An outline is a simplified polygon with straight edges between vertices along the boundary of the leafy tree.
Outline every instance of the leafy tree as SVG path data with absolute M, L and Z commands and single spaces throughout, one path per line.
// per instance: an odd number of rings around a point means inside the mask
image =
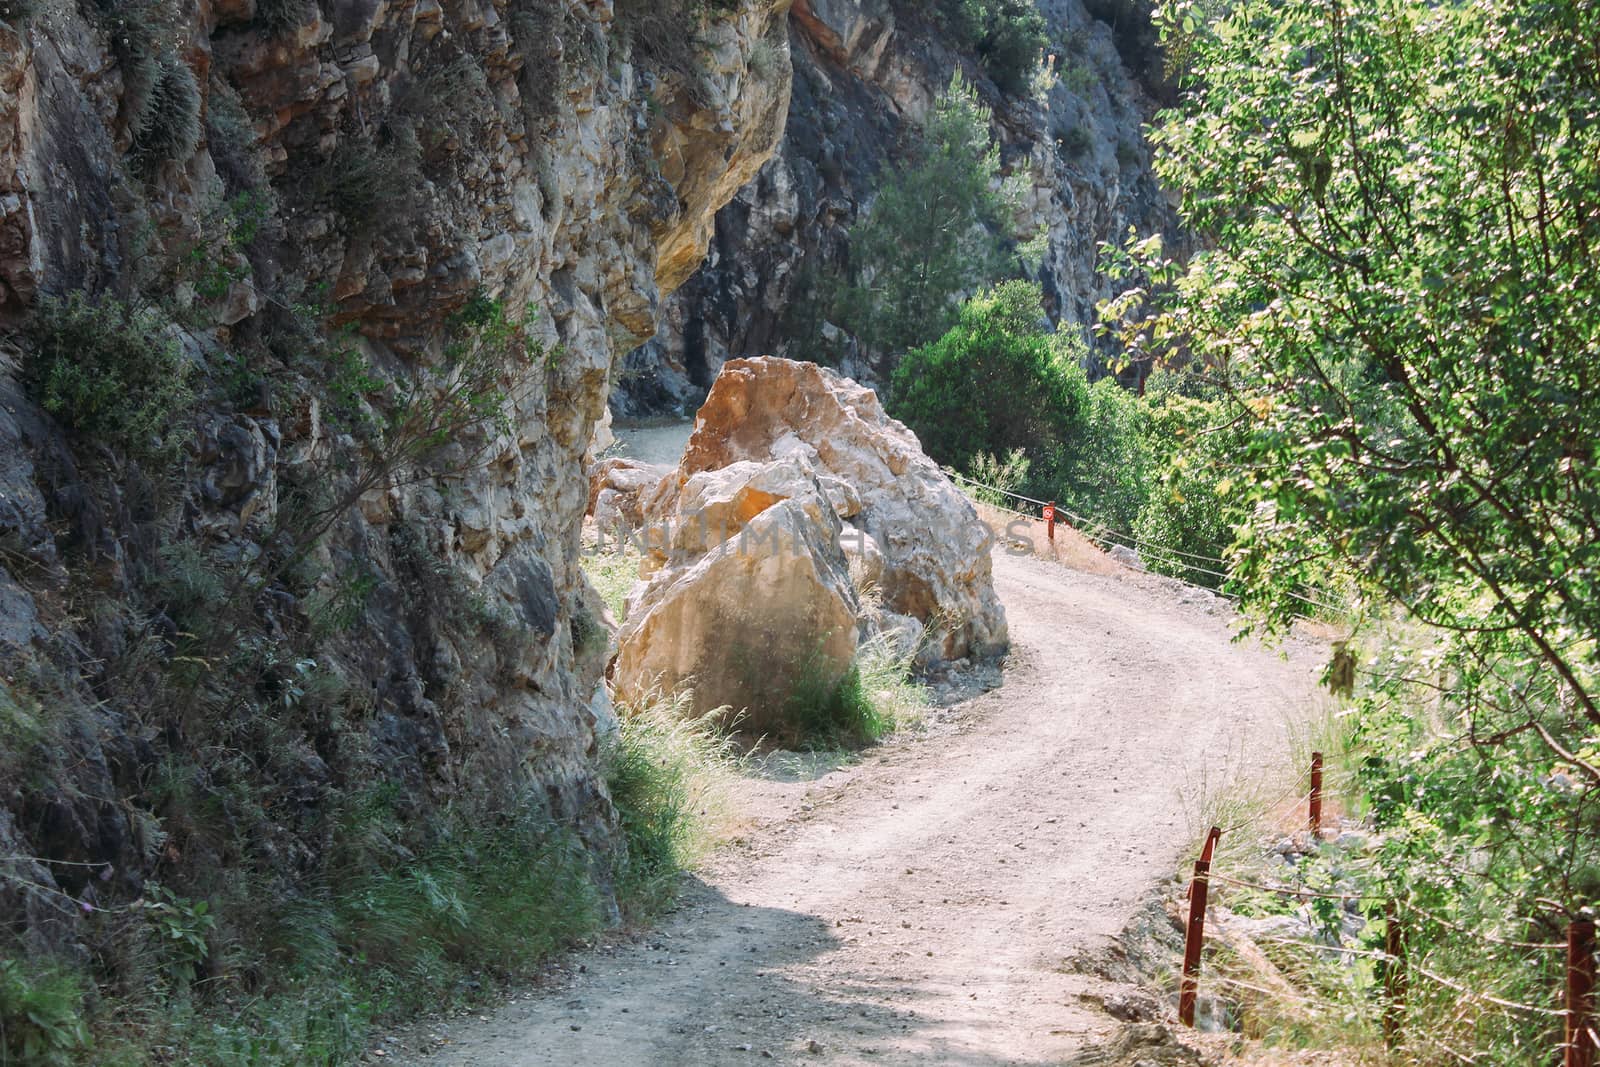
M 1185 396 L 1184 380 L 1193 376 L 1161 371 L 1147 382 L 1146 403 L 1149 414 L 1144 439 L 1150 451 L 1150 480 L 1132 526 L 1133 537 L 1149 547 L 1144 554 L 1151 568 L 1203 586 L 1218 587 L 1226 572 L 1225 553 L 1234 540 L 1234 531 L 1249 517 L 1236 495 L 1241 473 L 1240 459 L 1247 445 L 1247 432 L 1226 398 Z
M 870 351 L 880 354 L 898 352 L 941 336 L 955 318 L 952 296 L 992 281 L 1002 273 L 1004 262 L 997 233 L 1008 232 L 1009 190 L 999 182 L 999 153 L 989 140 L 989 113 L 958 72 L 936 103 L 909 166 L 885 180 L 867 218 L 853 230 L 851 246 L 855 282 L 841 293 L 835 315 Z
M 1032 0 L 938 0 L 930 5 L 916 5 L 926 10 L 945 32 L 948 42 L 958 51 L 971 51 L 977 54 L 987 74 L 1003 92 L 1019 94 L 1028 88 L 1029 79 L 1049 41 L 1045 20 Z
M 1082 345 L 1071 334 L 1046 334 L 1038 285 L 1010 280 L 969 300 L 960 308 L 955 326 L 937 341 L 907 353 L 893 375 L 889 410 L 916 432 L 925 450 L 938 461 L 967 470 L 980 454 L 1001 455 L 1019 448 L 1031 456 L 1054 456 L 1066 433 L 1088 405 L 1088 384 L 1081 366 Z
M 1150 419 L 1147 404 L 1110 377 L 1089 387 L 1086 404 L 1072 424 L 1063 428 L 1063 442 L 1052 459 L 1053 486 L 1045 492 L 1069 508 L 1121 533 L 1129 532 L 1149 492 L 1153 453 L 1148 437 Z
M 1186 101 L 1156 135 L 1158 165 L 1209 248 L 1181 271 L 1145 246 L 1150 277 L 1173 283 L 1129 337 L 1157 354 L 1179 344 L 1218 370 L 1250 419 L 1249 479 L 1239 487 L 1251 507 L 1234 567 L 1235 587 L 1271 626 L 1307 610 L 1302 596 L 1334 580 L 1350 583 L 1371 627 L 1399 605 L 1420 634 L 1373 665 L 1359 729 L 1369 749 L 1366 777 L 1386 839 L 1380 871 L 1394 891 L 1475 932 L 1550 941 L 1570 914 L 1600 898 L 1600 645 L 1600 479 L 1592 429 L 1600 422 L 1600 50 L 1600 7 L 1578 0 L 1513 0 L 1272 3 L 1242 0 L 1208 21 L 1192 3 L 1169 3 L 1163 21 L 1192 66 Z M 1544 958 L 1496 963 L 1493 951 L 1438 926 L 1416 932 L 1415 953 L 1472 988 L 1552 988 L 1558 967 Z M 1507 1015 L 1468 1030 L 1441 1009 L 1434 1037 L 1486 1050 L 1485 1062 L 1524 1062 L 1543 1024 Z M 1506 980 L 1478 981 L 1476 970 L 1502 965 Z M 1113 310 L 1132 313 L 1149 295 L 1138 291 Z
M 1292 7 L 1245 3 L 1204 31 L 1190 105 L 1159 132 L 1164 177 L 1182 189 L 1188 219 L 1216 241 L 1177 282 L 1174 306 L 1148 332 L 1153 341 L 1181 336 L 1198 356 L 1224 369 L 1235 394 L 1258 418 L 1252 446 L 1259 506 L 1239 575 L 1241 590 L 1276 621 L 1297 610 L 1291 594 L 1333 566 L 1358 572 L 1364 584 L 1460 639 L 1468 659 L 1514 654 L 1552 700 L 1558 688 L 1581 718 L 1600 727 L 1596 645 L 1570 636 L 1600 633 L 1600 481 L 1591 437 L 1600 406 L 1600 274 L 1595 270 L 1600 210 L 1600 58 L 1594 49 L 1600 9 L 1573 1 L 1491 0 L 1457 6 L 1388 0 L 1354 12 L 1332 1 Z

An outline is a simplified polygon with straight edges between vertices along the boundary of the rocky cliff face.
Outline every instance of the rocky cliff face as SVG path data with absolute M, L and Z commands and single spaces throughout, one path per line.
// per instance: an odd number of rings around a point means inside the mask
M 788 23 L 796 76 L 786 136 L 776 157 L 718 214 L 709 257 L 696 275 L 664 305 L 658 336 L 629 355 L 611 406 L 621 416 L 675 411 L 698 404 L 724 360 L 777 353 L 800 359 L 839 358 L 847 349 L 819 354 L 816 337 L 827 332 L 814 290 L 818 277 L 841 271 L 848 258 L 848 228 L 870 205 L 884 167 L 891 165 L 956 68 L 964 70 L 994 110 L 994 129 L 1007 170 L 1028 174 L 1033 191 L 1023 224 L 1047 229 L 1050 245 L 1039 271 L 1051 315 L 1070 328 L 1087 329 L 1097 301 L 1114 291 L 1097 269 L 1099 242 L 1120 241 L 1131 227 L 1142 234 L 1175 231 L 1172 207 L 1152 174 L 1141 128 L 1166 92 L 1144 5 L 1120 0 L 1041 0 L 1060 79 L 1043 99 L 1005 97 L 971 57 L 953 53 L 916 5 L 880 0 L 796 0 Z M 873 369 L 845 364 L 848 371 L 870 381 Z
M 445 808 L 491 812 L 532 799 L 600 847 L 608 841 L 608 803 L 596 775 L 596 610 L 578 566 L 586 451 L 609 392 L 614 357 L 655 333 L 661 299 L 695 270 L 711 239 L 713 214 L 758 172 L 779 141 L 790 94 L 786 0 L 321 0 L 48 0 L 23 20 L 18 2 L 0 20 L 0 325 L 22 330 L 0 346 L 9 365 L 0 428 L 0 650 L 6 684 L 0 706 L 0 853 L 14 857 L 0 888 L 0 913 L 29 916 L 32 937 L 74 941 L 84 899 L 130 899 L 147 879 L 230 864 L 292 881 L 318 870 L 330 810 L 376 783 L 405 821 Z M 178 345 L 196 400 L 179 408 L 176 456 L 136 461 L 83 429 L 88 412 L 39 409 L 38 351 L 56 335 L 37 327 L 40 306 L 74 290 L 130 315 L 151 345 Z

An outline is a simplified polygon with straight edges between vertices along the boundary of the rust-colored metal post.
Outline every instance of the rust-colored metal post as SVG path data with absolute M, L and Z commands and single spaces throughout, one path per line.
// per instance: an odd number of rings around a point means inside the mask
M 1565 1067 L 1595 1067 L 1597 1049 L 1595 1036 L 1594 997 L 1596 982 L 1596 925 L 1591 920 L 1570 923 L 1568 932 L 1565 1038 Z
M 1320 835 L 1322 818 L 1323 757 L 1321 752 L 1313 752 L 1311 759 L 1309 805 L 1309 828 L 1314 839 Z
M 1047 503 L 1043 510 L 1043 516 L 1046 522 L 1047 528 L 1047 539 L 1053 546 L 1054 540 L 1055 518 L 1056 507 L 1054 502 Z
M 1385 952 L 1386 957 L 1383 978 L 1386 1002 L 1383 1015 L 1382 1026 L 1386 1047 L 1393 1048 L 1397 1043 L 1404 1015 L 1407 986 L 1404 933 L 1395 903 L 1392 899 L 1385 904 L 1386 933 Z
M 1183 1024 L 1190 1027 L 1194 1026 L 1208 890 L 1209 872 L 1216 844 L 1221 832 L 1220 827 L 1211 827 L 1200 858 L 1195 861 L 1193 878 L 1189 890 L 1190 909 L 1185 941 L 1185 950 L 1179 998 L 1179 1018 Z

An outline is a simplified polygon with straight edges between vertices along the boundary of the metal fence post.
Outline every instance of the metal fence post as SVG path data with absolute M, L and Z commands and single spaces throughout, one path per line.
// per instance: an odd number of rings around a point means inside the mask
M 1210 830 L 1200 857 L 1194 864 L 1194 873 L 1189 892 L 1190 908 L 1185 937 L 1185 950 L 1179 998 L 1179 1019 L 1185 1025 L 1193 1028 L 1195 1015 L 1208 891 L 1209 871 L 1221 829 L 1214 826 Z
M 1397 1043 L 1404 1015 L 1407 986 L 1407 976 L 1405 972 L 1405 941 L 1395 902 L 1391 899 L 1385 903 L 1386 932 L 1385 949 L 1386 958 L 1383 979 L 1386 1002 L 1383 1015 L 1382 1024 L 1386 1048 L 1393 1048 Z
M 1591 920 L 1570 923 L 1568 930 L 1565 1035 L 1565 1067 L 1594 1067 L 1596 1056 L 1594 997 L 1596 981 L 1596 925 Z
M 1321 752 L 1313 752 L 1311 758 L 1309 806 L 1309 826 L 1313 839 L 1319 838 L 1321 829 L 1322 811 L 1323 759 Z

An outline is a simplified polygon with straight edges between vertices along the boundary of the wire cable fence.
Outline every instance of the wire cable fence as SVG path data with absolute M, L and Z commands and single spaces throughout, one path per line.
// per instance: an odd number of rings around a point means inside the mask
M 1216 883 L 1295 901 L 1333 901 L 1345 908 L 1357 901 L 1383 906 L 1385 947 L 1381 951 L 1294 937 L 1270 937 L 1257 940 L 1299 948 L 1314 954 L 1328 952 L 1369 959 L 1381 967 L 1384 1043 L 1393 1049 L 1399 1043 L 1411 982 L 1420 980 L 1454 996 L 1458 1002 L 1487 1006 L 1531 1019 L 1562 1020 L 1561 1062 L 1567 1067 L 1596 1067 L 1600 1060 L 1600 1037 L 1596 1033 L 1595 1000 L 1597 961 L 1595 923 L 1583 918 L 1568 921 L 1565 940 L 1535 941 L 1499 936 L 1459 923 L 1391 891 L 1328 890 L 1270 884 L 1215 871 L 1216 845 L 1222 835 L 1242 828 L 1243 824 L 1227 829 L 1213 827 L 1195 864 L 1187 895 L 1190 910 L 1179 995 L 1179 1018 L 1185 1025 L 1194 1026 L 1210 884 Z M 1562 1007 L 1534 1003 L 1497 991 L 1479 989 L 1441 973 L 1408 953 L 1408 936 L 1430 923 L 1463 936 L 1470 944 L 1515 949 L 1525 962 L 1538 957 L 1553 965 L 1553 956 L 1565 956 L 1564 996 L 1552 990 L 1552 1000 Z M 1292 1000 L 1311 1000 L 1306 995 L 1252 986 L 1222 974 L 1213 980 Z M 1318 804 L 1308 804 L 1308 827 L 1312 843 L 1324 840 Z M 1321 764 L 1321 753 L 1312 754 L 1313 790 L 1301 798 L 1315 797 Z M 1531 928 L 1550 924 L 1525 917 L 1517 921 Z M 1430 1045 L 1438 1035 L 1406 1032 Z M 1296 790 L 1306 777 L 1303 773 L 1290 789 Z
M 1225 559 L 1151 542 L 1080 514 L 1053 502 L 1040 500 L 1011 490 L 981 482 L 948 468 L 945 472 L 961 485 L 1040 508 L 1053 508 L 1056 514 L 1065 516 L 1074 529 L 1103 550 L 1118 546 L 1132 550 L 1142 558 L 1158 564 L 1167 575 L 1185 584 L 1237 600 L 1234 596 L 1184 578 L 1182 572 L 1201 574 L 1224 581 L 1230 577 Z M 1327 613 L 1342 613 L 1343 607 L 1290 591 L 1291 598 Z M 979 498 L 980 502 L 1019 517 L 1035 520 L 1038 516 L 1022 510 L 1010 508 Z

